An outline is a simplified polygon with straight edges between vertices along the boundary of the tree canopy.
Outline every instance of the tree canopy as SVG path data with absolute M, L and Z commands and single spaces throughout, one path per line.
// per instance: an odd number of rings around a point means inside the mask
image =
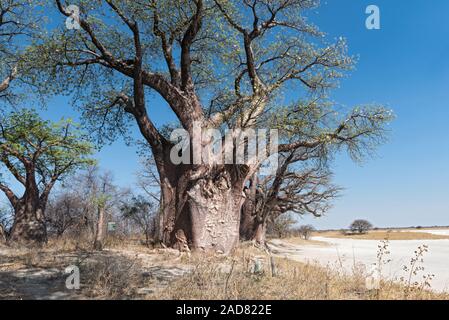
M 165 102 L 163 106 L 192 137 L 196 127 L 220 129 L 225 134 L 225 129 L 273 128 L 279 130 L 280 138 L 279 152 L 284 156 L 296 152 L 327 160 L 340 150 L 346 150 L 356 160 L 373 151 L 378 144 L 384 141 L 387 123 L 394 117 L 383 105 L 362 105 L 341 112 L 330 98 L 331 91 L 354 66 L 355 60 L 348 52 L 345 39 L 341 38 L 332 41 L 308 19 L 308 13 L 320 4 L 315 0 L 218 0 L 132 1 L 124 0 L 70 1 L 56 0 L 49 3 L 60 14 L 60 22 L 49 34 L 27 50 L 23 64 L 26 70 L 25 81 L 38 87 L 43 92 L 72 95 L 92 133 L 96 132 L 100 142 L 114 139 L 119 134 L 127 134 L 132 120 L 150 147 L 155 161 L 161 185 L 162 230 L 166 233 L 164 242 L 174 241 L 178 229 L 186 233 L 195 247 L 229 251 L 236 242 L 240 211 L 244 199 L 243 188 L 249 177 L 258 173 L 259 164 L 235 164 L 228 166 L 220 164 L 178 165 L 169 160 L 173 144 L 164 133 L 166 126 L 157 127 L 154 118 L 156 95 Z M 67 28 L 67 19 L 74 19 L 79 28 Z M 79 9 L 75 17 L 71 9 L 74 4 Z M 204 231 L 205 219 L 210 227 Z M 318 184 L 329 183 L 322 179 Z
M 4 104 L 12 104 L 17 101 L 16 97 L 20 96 L 19 90 L 14 90 L 13 87 L 17 88 L 25 84 L 22 77 L 26 72 L 24 66 L 24 53 L 32 42 L 39 37 L 39 24 L 45 20 L 43 17 L 37 19 L 36 13 L 40 12 L 37 8 L 37 2 L 32 0 L 0 0 L 0 96 L 0 106 L 2 111 Z
M 65 120 L 55 123 L 41 119 L 35 110 L 22 109 L 2 116 L 0 120 L 0 167 L 11 175 L 21 184 L 25 187 L 25 192 L 28 187 L 36 187 L 40 190 L 42 200 L 46 200 L 55 183 L 77 169 L 94 162 L 89 156 L 93 151 L 92 145 L 71 120 Z M 0 187 L 5 193 L 13 204 L 19 199 L 7 185 L 4 177 L 0 177 Z

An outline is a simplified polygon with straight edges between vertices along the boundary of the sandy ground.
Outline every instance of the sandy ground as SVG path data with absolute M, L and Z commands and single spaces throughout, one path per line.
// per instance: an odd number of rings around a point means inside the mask
M 448 236 L 449 236 L 449 229 L 431 229 L 427 230 L 423 229 L 424 230 L 408 230 L 411 231 L 421 232 L 428 233 L 437 235 Z
M 29 262 L 25 263 L 23 258 L 18 259 L 15 253 L 9 249 L 0 246 L 0 299 L 85 299 L 86 297 L 65 288 L 65 282 L 66 276 L 63 271 L 66 266 L 87 259 L 97 260 L 101 258 L 125 259 L 129 261 L 138 261 L 141 267 L 142 276 L 151 280 L 137 291 L 143 296 L 150 294 L 164 288 L 170 281 L 191 271 L 192 266 L 186 265 L 175 258 L 178 254 L 166 252 L 162 255 L 151 252 L 137 252 L 133 250 L 105 250 L 102 254 L 62 253 L 54 255 L 50 253 L 34 256 L 37 263 Z M 377 259 L 376 255 L 380 241 L 374 240 L 343 239 L 320 237 L 315 237 L 310 241 L 302 241 L 295 243 L 291 243 L 281 240 L 271 240 L 269 245 L 273 253 L 298 261 L 319 263 L 349 273 L 356 266 L 370 270 Z M 431 288 L 436 291 L 449 291 L 449 239 L 442 240 L 400 240 L 390 241 L 389 246 L 390 255 L 386 258 L 391 259 L 390 263 L 383 267 L 383 275 L 391 279 L 398 279 L 406 273 L 402 270 L 404 265 L 409 265 L 417 247 L 424 244 L 428 246 L 429 250 L 424 257 L 424 264 L 425 270 L 418 274 L 416 280 L 420 281 L 425 274 L 435 274 Z M 449 236 L 449 229 L 422 229 L 417 231 Z
M 374 240 L 342 239 L 319 237 L 313 237 L 312 240 L 326 242 L 329 246 L 317 245 L 297 245 L 278 240 L 272 240 L 270 244 L 271 248 L 280 255 L 303 262 L 315 262 L 323 265 L 327 265 L 345 272 L 350 272 L 356 266 L 363 266 L 368 270 L 372 269 L 377 260 L 377 254 L 380 241 Z M 423 275 L 431 274 L 435 275 L 432 282 L 432 289 L 436 291 L 445 291 L 449 292 L 449 239 L 442 240 L 397 240 L 389 242 L 389 252 L 388 258 L 392 261 L 383 267 L 383 275 L 390 279 L 398 279 L 406 274 L 403 270 L 404 265 L 410 265 L 410 260 L 414 255 L 415 250 L 420 246 L 424 245 L 428 245 L 428 251 L 425 255 L 423 264 L 424 270 L 415 275 L 414 280 L 421 281 Z M 449 230 L 416 230 L 420 232 L 427 232 L 442 235 L 449 235 Z
M 64 286 L 67 276 L 64 272 L 65 266 L 76 265 L 81 261 L 99 261 L 103 259 L 113 259 L 105 261 L 116 261 L 121 260 L 127 263 L 133 262 L 138 263 L 141 276 L 144 280 L 141 287 L 136 288 L 138 295 L 143 297 L 166 287 L 170 281 L 190 271 L 192 267 L 179 262 L 178 251 L 167 249 L 165 254 L 158 254 L 154 252 L 141 252 L 123 249 L 119 250 L 111 249 L 105 250 L 100 253 L 85 253 L 81 252 L 65 253 L 44 252 L 36 254 L 34 262 L 24 263 L 25 259 L 23 253 L 19 254 L 14 250 L 0 246 L 0 300 L 9 299 L 55 300 L 76 299 L 89 299 L 80 291 L 69 290 Z M 81 274 L 81 287 L 85 286 L 82 273 Z

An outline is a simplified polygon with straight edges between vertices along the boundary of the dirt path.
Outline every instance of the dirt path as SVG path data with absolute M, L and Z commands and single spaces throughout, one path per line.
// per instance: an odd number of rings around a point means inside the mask
M 54 263 L 55 267 L 50 267 L 46 265 L 38 265 L 34 259 L 39 259 L 39 254 L 33 255 L 29 252 L 19 252 L 8 248 L 0 247 L 0 299 L 44 299 L 48 300 L 61 299 L 75 299 L 79 298 L 76 292 L 65 289 L 65 279 L 64 268 L 58 268 L 58 259 L 54 257 Z
M 167 286 L 170 282 L 190 271 L 191 267 L 179 262 L 175 252 L 166 253 L 144 252 L 138 252 L 130 250 L 105 250 L 101 253 L 87 252 L 73 252 L 67 253 L 19 251 L 4 247 L 0 247 L 0 299 L 52 300 L 75 299 L 89 299 L 84 293 L 89 280 L 84 277 L 95 277 L 96 268 L 85 267 L 80 269 L 89 271 L 89 276 L 82 271 L 80 275 L 81 285 L 81 290 L 70 290 L 66 288 L 65 283 L 67 276 L 64 271 L 68 265 L 80 265 L 89 266 L 89 262 L 93 264 L 103 263 L 98 272 L 118 272 L 125 278 L 128 274 L 124 271 L 119 269 L 113 270 L 114 266 L 110 266 L 121 261 L 124 267 L 129 266 L 133 268 L 132 273 L 137 274 L 139 281 L 131 284 L 139 296 L 143 297 L 148 294 L 153 294 Z
M 46 300 L 79 299 L 79 295 L 66 289 L 64 283 L 65 276 L 59 269 L 50 269 L 33 268 L 29 269 L 23 269 L 11 271 L 0 271 L 0 299 L 22 299 L 27 300 L 31 299 Z

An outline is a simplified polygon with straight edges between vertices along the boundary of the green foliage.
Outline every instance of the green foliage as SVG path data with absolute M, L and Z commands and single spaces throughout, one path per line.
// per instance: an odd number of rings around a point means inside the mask
M 42 10 L 38 7 L 42 5 L 42 1 L 28 0 L 0 0 L 0 111 L 3 111 L 5 106 L 10 106 L 26 96 L 25 93 L 29 87 L 26 82 L 18 81 L 18 78 L 25 77 L 28 71 L 26 65 L 26 52 L 28 47 L 34 42 L 42 36 L 42 26 L 46 19 L 42 14 Z M 40 15 L 39 19 L 35 18 Z
M 64 23 L 66 18 L 61 14 L 58 26 L 48 38 L 28 51 L 28 67 L 31 72 L 28 79 L 46 93 L 76 93 L 74 102 L 82 111 L 87 124 L 100 135 L 100 140 L 115 139 L 116 134 L 124 134 L 128 130 L 130 117 L 119 107 L 113 104 L 114 100 L 121 91 L 131 96 L 132 79 L 99 63 L 85 63 L 101 55 L 92 43 L 88 34 L 82 30 L 68 30 Z M 340 39 L 331 45 L 323 41 L 323 34 L 304 17 L 305 11 L 317 7 L 317 0 L 290 1 L 290 5 L 279 13 L 279 18 L 286 25 L 271 29 L 253 41 L 253 50 L 257 60 L 259 76 L 270 89 L 272 98 L 282 94 L 283 90 L 301 90 L 302 81 L 317 90 L 324 90 L 334 87 L 347 70 L 351 69 L 354 59 L 348 56 L 344 39 Z M 191 47 L 192 73 L 196 89 L 204 106 L 211 105 L 211 111 L 225 110 L 236 97 L 234 87 L 236 78 L 244 69 L 245 51 L 240 34 L 231 27 L 213 1 L 205 1 L 201 29 Z M 139 2 L 131 1 L 114 1 L 124 15 L 138 23 L 144 52 L 144 69 L 168 77 L 168 72 L 161 48 L 161 40 L 154 31 L 156 13 L 159 18 L 158 27 L 168 40 L 173 40 L 173 57 L 179 69 L 179 45 L 195 10 L 194 2 L 184 0 Z M 104 1 L 70 1 L 81 8 L 82 15 L 93 27 L 96 37 L 115 59 L 127 62 L 135 56 L 132 35 L 118 16 Z M 252 29 L 251 10 L 237 1 L 220 1 L 233 17 L 248 30 Z M 283 2 L 261 1 L 257 8 L 260 19 L 270 17 L 268 9 L 276 7 Z M 294 69 L 305 69 L 300 79 L 284 79 L 285 74 Z M 245 95 L 250 93 L 251 81 L 245 74 L 241 83 L 241 93 Z M 297 83 L 290 86 L 290 80 Z M 249 106 L 242 104 L 243 110 Z
M 25 167 L 28 165 L 33 167 L 41 178 L 41 182 L 44 184 L 52 179 L 60 179 L 64 176 L 77 169 L 85 167 L 94 163 L 94 160 L 89 157 L 93 151 L 92 145 L 75 124 L 69 119 L 64 119 L 55 123 L 44 120 L 33 110 L 22 109 L 22 110 L 12 112 L 0 118 L 0 163 L 13 174 L 16 173 L 20 176 L 24 177 Z
M 318 98 L 297 103 L 283 108 L 272 114 L 269 120 L 270 126 L 279 130 L 281 138 L 286 143 L 300 140 L 318 144 L 323 156 L 331 156 L 335 151 L 346 150 L 353 160 L 360 161 L 367 155 L 372 155 L 376 148 L 387 140 L 388 132 L 388 125 L 395 117 L 393 112 L 381 105 L 366 105 L 357 107 L 345 112 L 339 112 L 334 104 L 325 99 Z
M 340 113 L 329 98 L 330 91 L 339 86 L 339 81 L 353 69 L 356 59 L 348 53 L 346 40 L 341 37 L 332 41 L 306 18 L 320 3 L 316 0 L 268 1 L 204 0 L 201 27 L 190 48 L 191 71 L 196 93 L 204 111 L 204 118 L 229 110 L 234 111 L 223 116 L 222 128 L 238 126 L 241 119 L 254 113 L 256 120 L 250 125 L 280 129 L 282 138 L 286 143 L 301 140 L 318 144 L 323 156 L 331 156 L 334 151 L 345 149 L 353 159 L 359 161 L 385 140 L 387 124 L 393 119 L 392 113 L 381 105 L 362 106 Z M 136 51 L 133 34 L 124 21 L 123 16 L 139 25 L 139 35 L 143 50 L 143 70 L 149 74 L 161 75 L 170 84 L 170 72 L 161 34 L 169 44 L 171 57 L 176 69 L 180 70 L 181 43 L 196 11 L 195 1 L 180 0 L 172 1 L 77 1 L 69 2 L 80 7 L 81 16 L 91 27 L 95 41 L 87 30 L 68 30 L 65 25 L 66 16 L 60 13 L 56 28 L 44 39 L 28 49 L 26 56 L 27 82 L 34 84 L 41 92 L 51 94 L 73 94 L 73 103 L 81 110 L 85 124 L 101 143 L 114 141 L 119 134 L 128 137 L 132 115 L 126 111 L 126 103 L 116 98 L 123 94 L 133 97 L 133 76 L 118 69 L 116 64 L 125 65 L 132 69 Z M 258 79 L 264 85 L 255 92 L 248 70 L 248 59 L 244 44 L 244 36 L 239 28 L 248 33 L 256 32 L 250 44 Z M 164 103 L 154 97 L 158 89 L 146 84 L 147 109 L 167 107 L 170 112 L 170 101 L 162 95 Z M 166 137 L 166 127 L 162 126 L 160 133 Z M 287 93 L 292 103 L 285 103 Z M 112 2 L 121 14 L 113 10 Z M 101 47 L 106 48 L 106 55 L 102 52 Z M 108 61 L 108 54 L 115 63 Z M 176 120 L 181 121 L 175 111 Z

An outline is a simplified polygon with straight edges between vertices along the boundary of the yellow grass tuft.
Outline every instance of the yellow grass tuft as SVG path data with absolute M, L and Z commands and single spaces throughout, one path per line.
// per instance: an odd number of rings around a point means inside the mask
M 379 290 L 368 290 L 365 283 L 366 275 L 362 268 L 354 268 L 352 274 L 343 274 L 332 269 L 308 263 L 307 264 L 277 257 L 272 258 L 261 250 L 256 255 L 245 250 L 239 250 L 232 257 L 222 258 L 215 260 L 211 258 L 202 260 L 196 264 L 193 272 L 172 282 L 166 289 L 156 295 L 148 296 L 149 299 L 260 299 L 301 300 L 371 300 L 384 299 L 389 300 L 410 299 L 415 300 L 430 299 L 445 300 L 449 299 L 449 294 L 439 294 L 419 288 L 407 291 L 403 285 L 387 281 L 381 283 Z M 254 273 L 254 262 L 257 258 L 262 262 L 262 270 Z

